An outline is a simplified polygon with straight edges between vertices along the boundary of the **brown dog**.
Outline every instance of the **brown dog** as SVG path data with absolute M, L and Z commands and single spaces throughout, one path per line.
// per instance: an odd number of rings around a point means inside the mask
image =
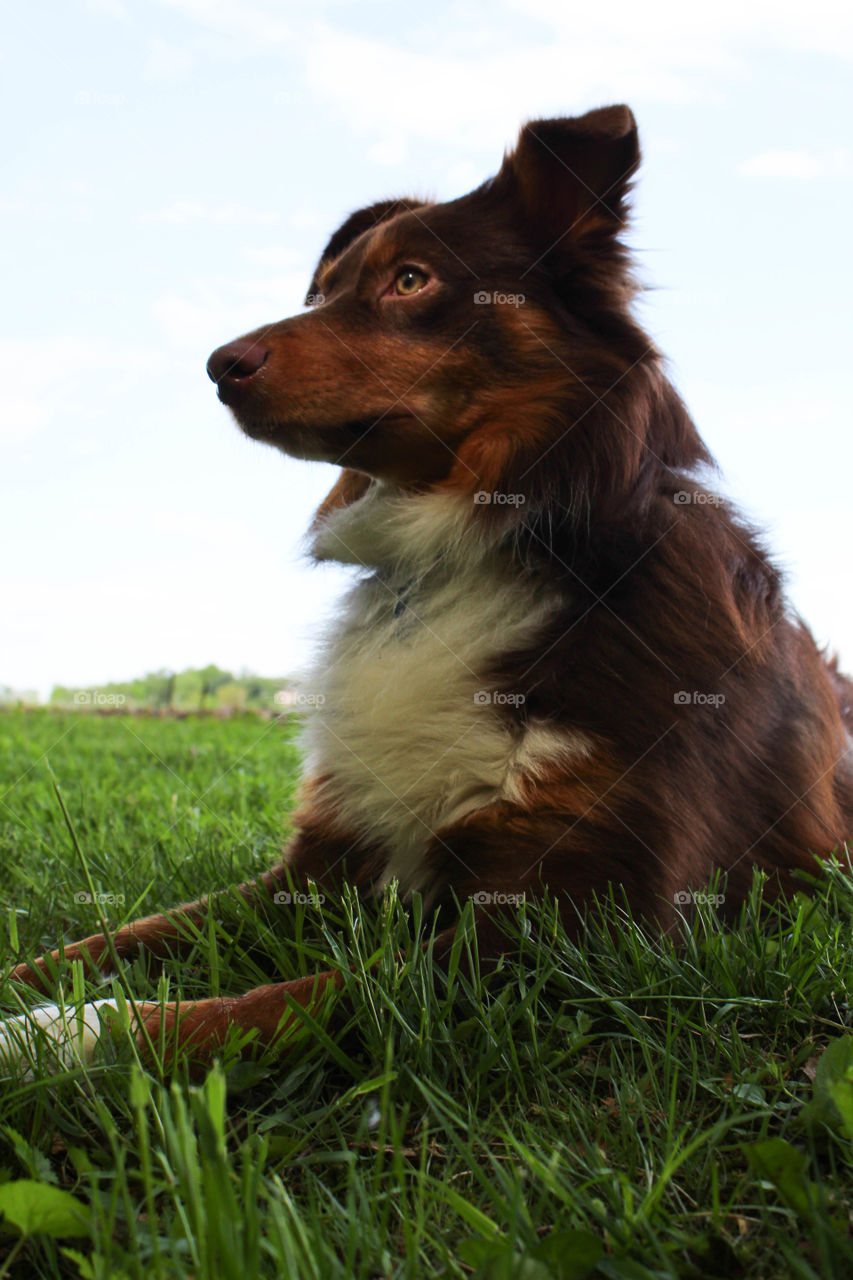
M 207 370 L 244 431 L 295 456 L 344 467 L 313 523 L 314 555 L 363 569 L 317 664 L 302 805 L 284 864 L 241 892 L 251 897 L 315 880 L 328 891 L 345 881 L 378 892 L 392 879 L 452 920 L 454 900 L 474 896 L 481 954 L 498 954 L 504 937 L 494 918 L 509 897 L 552 889 L 569 907 L 618 882 L 636 912 L 668 925 L 716 867 L 727 872 L 726 908 L 738 905 L 758 864 L 785 890 L 793 872 L 835 849 L 853 830 L 853 774 L 849 752 L 850 688 L 787 609 L 776 572 L 750 529 L 696 475 L 710 457 L 632 309 L 631 267 L 619 237 L 639 153 L 634 118 L 625 106 L 527 125 L 494 179 L 446 205 L 391 200 L 354 213 L 328 242 L 311 285 L 308 313 L 264 327 L 213 352 Z M 273 1042 L 286 1020 L 289 996 L 305 1008 L 341 976 L 334 972 L 182 1006 L 177 1038 L 202 1059 L 214 1054 L 231 1025 Z M 128 925 L 112 939 L 119 957 L 143 947 L 158 958 L 181 946 L 208 909 L 203 901 Z M 63 952 L 103 968 L 111 959 L 104 936 L 95 936 Z M 21 982 L 42 982 L 44 961 L 15 970 Z M 141 1008 L 156 1037 L 161 1009 Z

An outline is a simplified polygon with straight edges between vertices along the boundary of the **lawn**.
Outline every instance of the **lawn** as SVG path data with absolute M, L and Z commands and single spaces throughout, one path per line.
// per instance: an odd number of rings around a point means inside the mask
M 472 985 L 455 968 L 436 979 L 428 946 L 432 924 L 395 901 L 298 904 L 279 914 L 276 929 L 236 900 L 186 959 L 150 976 L 137 960 L 118 979 L 138 997 L 238 993 L 258 983 L 336 965 L 346 974 L 348 1021 L 332 1038 L 323 1016 L 301 1027 L 284 1053 L 246 1063 L 231 1052 L 200 1082 L 167 1078 L 140 1065 L 128 1036 L 106 1039 L 99 1063 L 26 1079 L 4 1067 L 0 1081 L 0 1276 L 212 1279 L 488 1276 L 489 1280 L 574 1280 L 583 1277 L 843 1277 L 853 1274 L 853 1058 L 851 1024 L 853 877 L 833 868 L 810 897 L 762 910 L 759 884 L 736 929 L 725 929 L 706 905 L 678 940 L 657 938 L 626 918 L 617 898 L 590 916 L 578 946 L 565 937 L 550 901 L 507 916 L 508 956 L 502 970 Z M 0 837 L 4 874 L 0 974 L 15 960 L 98 929 L 83 862 L 113 924 L 258 874 L 275 860 L 286 833 L 298 760 L 292 722 L 254 718 L 174 720 L 8 711 L 0 715 Z M 2 983 L 3 1010 L 16 1014 L 34 995 Z M 65 1000 L 84 992 L 80 972 L 65 974 Z M 84 984 L 87 999 L 111 994 L 106 980 Z

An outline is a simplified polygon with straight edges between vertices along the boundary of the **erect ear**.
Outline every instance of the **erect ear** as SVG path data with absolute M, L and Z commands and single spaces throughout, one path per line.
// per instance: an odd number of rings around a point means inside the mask
M 309 297 L 320 292 L 318 280 L 322 269 L 342 254 L 357 237 L 381 223 L 403 212 L 424 207 L 429 202 L 412 198 L 399 198 L 380 201 L 351 214 L 332 236 L 323 251 L 314 272 L 308 292 Z
M 593 110 L 579 117 L 532 121 L 522 128 L 516 149 L 506 157 L 494 185 L 511 193 L 524 218 L 525 224 L 546 253 L 575 244 L 613 240 L 625 222 L 630 181 L 639 164 L 640 154 L 636 124 L 629 107 L 620 105 Z

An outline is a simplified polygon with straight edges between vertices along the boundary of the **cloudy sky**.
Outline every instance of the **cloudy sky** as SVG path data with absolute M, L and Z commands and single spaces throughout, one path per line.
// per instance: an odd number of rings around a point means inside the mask
M 428 6 L 389 0 L 161 0 L 52 0 L 6 8 L 0 59 L 3 137 L 0 177 L 0 464 L 4 615 L 0 637 L 0 683 L 47 693 L 54 682 L 94 685 L 155 669 L 208 663 L 281 675 L 298 668 L 344 580 L 343 570 L 309 568 L 299 542 L 311 511 L 334 478 L 329 468 L 288 460 L 240 437 L 204 374 L 208 351 L 235 335 L 298 310 L 316 255 L 348 211 L 386 195 L 456 196 L 494 172 L 523 120 L 627 100 L 638 116 L 645 153 L 632 240 L 647 285 L 641 312 L 725 474 L 727 488 L 769 531 L 798 606 L 822 642 L 831 641 L 853 667 L 850 363 L 853 12 L 848 4 L 725 0 L 702 6 L 620 0 L 592 7 L 559 0 L 433 0 Z

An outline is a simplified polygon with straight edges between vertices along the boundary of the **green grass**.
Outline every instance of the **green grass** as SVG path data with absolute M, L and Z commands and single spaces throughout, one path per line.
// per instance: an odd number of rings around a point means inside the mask
M 508 956 L 501 971 L 471 985 L 450 965 L 446 979 L 433 977 L 428 924 L 389 895 L 379 906 L 354 900 L 289 910 L 276 931 L 236 901 L 190 957 L 167 967 L 170 994 L 238 993 L 263 981 L 336 965 L 346 973 L 348 1025 L 331 1040 L 321 1018 L 300 1028 L 286 1055 L 241 1064 L 231 1052 L 200 1084 L 144 1072 L 127 1037 L 106 1042 L 100 1064 L 33 1079 L 0 1078 L 0 1204 L 8 1229 L 0 1238 L 0 1277 L 338 1278 L 483 1276 L 495 1280 L 564 1280 L 575 1277 L 841 1277 L 853 1274 L 853 1083 L 851 1016 L 853 879 L 834 869 L 811 897 L 762 910 L 759 885 L 737 928 L 726 930 L 705 907 L 679 945 L 644 933 L 612 902 L 591 918 L 580 946 L 568 941 L 549 902 L 508 917 Z M 105 908 L 114 924 L 257 874 L 275 861 L 287 827 L 297 757 L 288 725 L 252 719 L 174 721 L 8 712 L 0 717 L 0 842 L 4 892 L 0 974 L 17 958 L 97 930 L 96 907 L 74 898 L 87 887 L 48 770 L 48 759 L 98 890 L 124 899 Z M 121 978 L 138 997 L 156 998 L 166 987 L 135 962 Z M 15 1013 L 29 996 L 3 983 L 3 1009 Z M 106 982 L 85 985 L 90 998 L 110 993 Z

